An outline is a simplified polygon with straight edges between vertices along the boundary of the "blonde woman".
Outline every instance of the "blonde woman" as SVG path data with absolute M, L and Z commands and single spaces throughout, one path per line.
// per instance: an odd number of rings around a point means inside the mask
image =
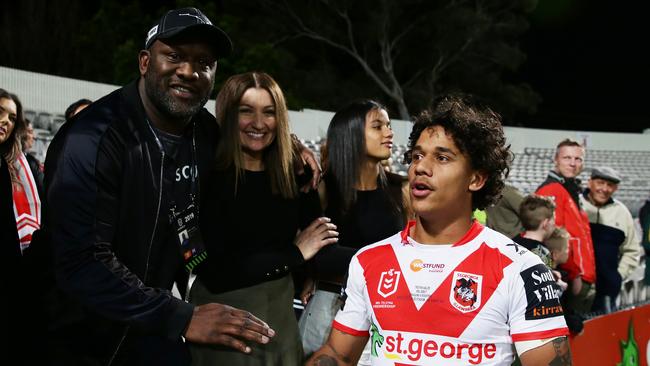
M 195 365 L 302 365 L 302 349 L 292 305 L 294 292 L 291 272 L 315 255 L 323 246 L 336 242 L 338 233 L 328 218 L 319 217 L 321 212 L 318 195 L 315 190 L 305 193 L 299 191 L 300 182 L 310 178 L 297 176 L 293 168 L 294 155 L 289 128 L 288 113 L 283 93 L 278 85 L 267 73 L 250 72 L 231 77 L 226 81 L 217 98 L 216 113 L 221 133 L 218 143 L 215 167 L 209 178 L 210 185 L 202 188 L 202 223 L 208 258 L 197 270 L 198 276 L 191 291 L 191 301 L 196 304 L 218 302 L 248 311 L 267 322 L 276 334 L 266 345 L 253 345 L 250 354 L 244 354 L 222 347 L 192 345 L 192 358 Z

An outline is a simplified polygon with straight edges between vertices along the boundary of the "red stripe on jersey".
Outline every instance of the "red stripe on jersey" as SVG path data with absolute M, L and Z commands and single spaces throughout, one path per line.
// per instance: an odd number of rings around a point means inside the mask
M 473 220 L 472 226 L 470 228 L 463 237 L 451 246 L 459 246 L 468 243 L 478 236 L 478 234 L 482 231 L 484 227 L 477 220 Z
M 513 334 L 511 335 L 513 342 L 525 341 L 534 340 L 541 340 L 545 339 L 552 338 L 569 335 L 569 332 L 567 328 L 558 328 L 556 329 L 536 332 Z
M 404 276 L 400 275 L 395 291 L 385 297 L 377 292 L 383 273 L 390 270 L 401 271 L 398 261 L 390 244 L 378 246 L 360 253 L 358 259 L 363 269 L 368 292 L 375 316 L 382 329 L 441 335 L 452 337 L 459 337 L 488 301 L 503 278 L 503 269 L 513 262 L 506 256 L 501 254 L 497 249 L 488 247 L 484 242 L 475 251 L 467 256 L 447 277 L 431 295 L 419 310 L 415 306 Z M 482 276 L 481 287 L 481 302 L 477 309 L 470 312 L 464 313 L 456 309 L 450 302 L 450 293 L 455 285 L 452 281 L 455 271 L 477 274 Z
M 471 241 L 478 236 L 483 229 L 485 227 L 476 220 L 474 220 L 470 228 L 463 237 L 453 244 L 453 246 L 459 246 L 467 243 Z M 409 244 L 408 238 L 410 231 L 416 224 L 416 220 L 410 220 L 400 234 L 402 244 Z
M 402 231 L 400 234 L 401 238 L 401 243 L 404 244 L 409 244 L 408 237 L 410 233 L 410 229 L 416 225 L 416 221 L 414 220 L 409 220 L 406 226 Z
M 369 331 L 363 331 L 354 329 L 344 325 L 334 320 L 332 324 L 332 327 L 340 331 L 354 336 L 367 337 L 369 336 Z

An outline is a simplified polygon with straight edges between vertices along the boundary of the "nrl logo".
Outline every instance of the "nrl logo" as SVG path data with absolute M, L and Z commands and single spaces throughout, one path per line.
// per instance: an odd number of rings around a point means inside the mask
M 397 290 L 401 272 L 393 270 L 392 268 L 388 271 L 382 272 L 378 286 L 377 292 L 383 297 L 386 298 L 391 295 L 395 293 Z
M 449 299 L 453 307 L 464 313 L 467 313 L 478 309 L 481 304 L 482 275 L 455 271 L 453 276 Z

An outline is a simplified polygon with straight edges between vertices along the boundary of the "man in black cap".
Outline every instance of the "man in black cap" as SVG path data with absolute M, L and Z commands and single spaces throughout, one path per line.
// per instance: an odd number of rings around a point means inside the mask
M 213 157 L 218 127 L 214 118 L 204 107 L 214 86 L 217 59 L 228 55 L 233 50 L 229 37 L 196 8 L 170 10 L 148 32 L 143 50 L 139 54 L 140 79 L 96 101 L 82 114 L 63 126 L 49 148 L 46 164 L 47 230 L 51 236 L 58 288 L 52 311 L 51 361 L 58 365 L 189 365 L 189 356 L 183 340 L 201 343 L 226 345 L 247 353 L 251 351 L 245 342 L 267 343 L 275 333 L 267 324 L 247 312 L 217 303 L 195 306 L 172 296 L 171 290 L 175 282 L 184 294 L 189 272 L 207 256 L 200 235 L 199 195 Z M 307 162 L 318 168 L 312 154 Z
M 621 178 L 618 172 L 610 167 L 604 166 L 593 169 L 588 183 L 588 187 L 581 196 L 582 205 L 589 217 L 595 255 L 597 280 L 596 285 L 596 294 L 591 310 L 605 313 L 615 310 L 615 301 L 621 289 L 622 282 L 629 277 L 638 265 L 641 252 L 640 241 L 636 234 L 634 223 L 631 213 L 621 201 L 611 197 L 617 191 Z

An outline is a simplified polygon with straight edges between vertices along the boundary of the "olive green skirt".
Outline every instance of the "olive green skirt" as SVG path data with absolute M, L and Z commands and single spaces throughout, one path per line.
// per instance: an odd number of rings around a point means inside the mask
M 190 292 L 190 300 L 193 304 L 220 303 L 248 311 L 268 324 L 276 333 L 269 343 L 264 345 L 246 341 L 253 351 L 249 355 L 227 347 L 195 344 L 190 344 L 193 365 L 204 366 L 240 365 L 245 366 L 284 366 L 303 365 L 303 354 L 301 342 L 299 336 L 297 322 L 292 305 L 294 292 L 293 282 L 290 275 L 283 278 L 219 294 L 212 294 L 201 282 L 199 277 L 194 283 Z

